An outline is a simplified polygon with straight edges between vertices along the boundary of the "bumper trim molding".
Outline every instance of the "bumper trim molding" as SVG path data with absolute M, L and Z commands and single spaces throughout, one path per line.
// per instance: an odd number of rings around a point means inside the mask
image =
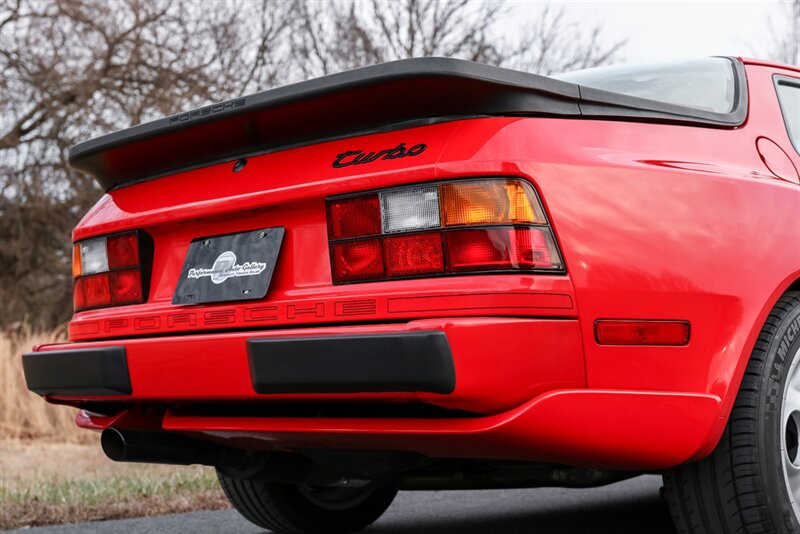
M 22 356 L 23 369 L 28 389 L 40 395 L 131 395 L 132 391 L 125 346 L 110 346 L 106 347 L 59 350 L 27 353 Z
M 456 384 L 455 367 L 446 334 L 439 330 L 376 334 L 248 339 L 247 346 L 253 389 L 260 394 L 294 393 L 313 394 L 318 393 L 423 392 L 446 394 L 453 392 Z

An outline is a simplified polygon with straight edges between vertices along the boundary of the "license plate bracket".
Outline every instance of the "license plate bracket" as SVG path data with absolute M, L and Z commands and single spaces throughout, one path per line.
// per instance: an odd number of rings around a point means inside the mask
M 185 305 L 260 299 L 266 296 L 274 270 L 285 231 L 283 227 L 273 227 L 232 234 L 198 238 L 193 240 L 190 244 L 172 301 L 173 305 Z

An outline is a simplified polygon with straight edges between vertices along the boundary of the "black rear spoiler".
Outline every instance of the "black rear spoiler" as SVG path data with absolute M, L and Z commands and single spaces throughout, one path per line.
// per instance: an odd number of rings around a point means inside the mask
M 738 103 L 731 114 L 713 113 L 585 87 L 543 76 L 461 60 L 441 58 L 419 58 L 403 60 L 362 68 L 277 88 L 142 124 L 78 144 L 69 150 L 69 164 L 76 169 L 92 175 L 105 190 L 206 165 L 327 140 L 456 119 L 492 116 L 553 116 L 637 120 L 723 127 L 734 127 L 743 123 L 747 111 L 743 69 L 739 61 L 735 61 L 739 90 Z

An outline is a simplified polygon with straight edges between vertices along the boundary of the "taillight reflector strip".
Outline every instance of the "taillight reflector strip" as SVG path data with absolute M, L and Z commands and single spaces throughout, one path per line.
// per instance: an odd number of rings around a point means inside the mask
M 515 178 L 492 178 L 488 179 L 470 179 L 402 187 L 329 199 L 327 204 L 328 226 L 331 251 L 332 278 L 336 283 L 464 273 L 468 272 L 521 271 L 564 272 L 564 266 L 542 206 L 532 186 L 523 180 Z

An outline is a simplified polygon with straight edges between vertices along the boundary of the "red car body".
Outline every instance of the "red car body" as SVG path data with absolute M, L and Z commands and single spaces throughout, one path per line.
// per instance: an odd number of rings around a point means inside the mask
M 714 449 L 724 429 L 751 352 L 769 311 L 787 290 L 800 287 L 800 157 L 790 142 L 775 93 L 774 76 L 800 78 L 799 69 L 742 59 L 747 95 L 746 119 L 739 126 L 693 125 L 673 121 L 559 117 L 555 115 L 471 117 L 334 139 L 247 157 L 246 167 L 232 174 L 232 159 L 109 190 L 73 231 L 74 241 L 131 230 L 144 230 L 154 242 L 147 302 L 77 312 L 69 325 L 70 343 L 35 347 L 35 353 L 124 346 L 132 391 L 121 395 L 45 392 L 48 401 L 80 407 L 78 425 L 91 429 L 118 428 L 176 432 L 238 449 L 268 451 L 315 449 L 405 451 L 430 457 L 529 461 L 609 469 L 658 470 L 702 458 Z M 567 272 L 479 274 L 339 284 L 332 283 L 326 199 L 358 192 L 476 177 L 513 177 L 530 183 L 542 201 Z M 456 379 L 453 392 L 256 393 L 252 382 L 247 340 L 444 331 L 451 350 Z M 190 243 L 196 238 L 280 226 L 286 231 L 267 297 L 258 300 L 185 306 L 173 306 L 172 299 Z M 678 321 L 690 324 L 689 342 L 676 346 L 599 344 L 597 320 Z M 346 151 L 376 152 L 401 145 L 426 144 L 427 150 L 413 157 L 377 160 L 367 165 L 331 166 Z M 329 407 L 320 417 L 290 410 L 294 405 Z M 241 408 L 255 405 L 274 408 L 260 414 Z M 358 406 L 369 407 L 369 418 L 358 412 Z

